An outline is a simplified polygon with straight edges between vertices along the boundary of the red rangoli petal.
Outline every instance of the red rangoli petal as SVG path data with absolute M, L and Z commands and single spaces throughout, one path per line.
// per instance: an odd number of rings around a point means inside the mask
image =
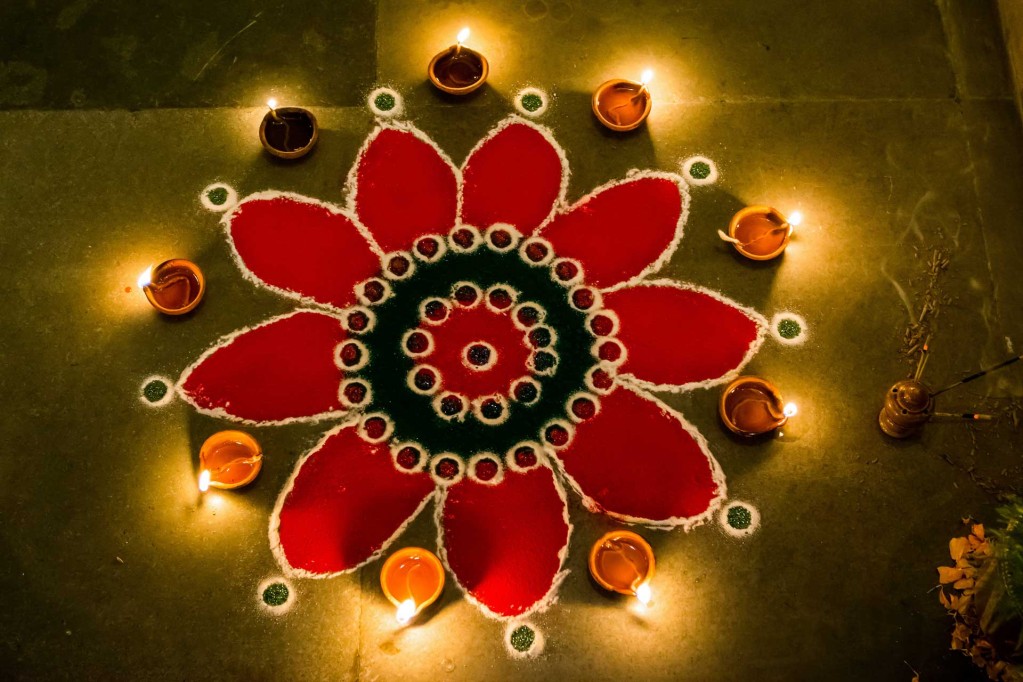
M 374 275 L 380 269 L 380 261 L 352 220 L 322 204 L 295 196 L 279 195 L 244 200 L 229 216 L 228 234 L 245 268 L 260 281 L 270 286 L 339 307 L 350 305 L 353 301 L 353 285 Z
M 386 252 L 411 248 L 416 238 L 427 234 L 447 234 L 453 227 L 456 215 L 457 189 L 455 170 L 433 145 L 411 131 L 383 127 L 362 151 L 356 165 L 354 205 L 360 220 L 369 230 L 381 249 Z
M 442 537 L 448 565 L 465 591 L 492 613 L 502 617 L 511 617 L 525 613 L 547 598 L 559 575 L 570 530 L 565 515 L 566 506 L 550 468 L 541 466 L 522 473 L 508 470 L 499 485 L 489 487 L 466 478 L 449 488 L 442 510 Z
M 346 336 L 338 318 L 314 311 L 299 311 L 290 315 L 274 319 L 258 327 L 241 331 L 221 342 L 182 374 L 180 385 L 185 397 L 199 409 L 238 419 L 256 422 L 270 422 L 321 417 L 341 410 L 338 393 L 343 374 L 334 363 L 334 349 Z
M 604 295 L 605 306 L 617 313 L 620 321 L 618 336 L 628 350 L 628 357 L 618 373 L 627 373 L 648 384 L 662 387 L 679 386 L 718 379 L 741 367 L 761 339 L 762 325 L 746 312 L 707 293 L 668 282 L 659 282 L 624 288 Z
M 682 421 L 661 404 L 624 387 L 619 387 L 609 395 L 601 398 L 601 410 L 596 416 L 576 428 L 575 436 L 567 448 L 557 453 L 566 473 L 583 496 L 587 506 L 593 510 L 605 512 L 627 521 L 675 525 L 684 524 L 705 513 L 719 496 L 725 495 L 723 477 L 701 437 L 690 432 Z M 715 478 L 715 471 L 721 481 L 720 487 Z
M 473 151 L 466 163 L 463 172 L 462 222 L 484 229 L 495 223 L 511 224 L 524 234 L 530 234 L 548 217 L 561 192 L 563 178 L 566 172 L 562 156 L 549 139 L 535 126 L 522 122 L 506 124 Z
M 301 463 L 291 485 L 282 492 L 282 502 L 272 522 L 272 533 L 280 542 L 273 548 L 286 567 L 318 574 L 327 574 L 354 569 L 379 554 L 410 518 L 416 514 L 435 487 L 428 473 L 401 473 L 395 468 L 385 444 L 372 445 L 360 438 L 355 428 L 348 426 L 330 435 Z
M 604 189 L 574 205 L 568 212 L 556 216 L 540 233 L 552 243 L 558 256 L 578 259 L 582 263 L 587 283 L 600 287 L 610 287 L 652 270 L 663 255 L 674 247 L 680 237 L 685 193 L 680 181 L 666 174 L 632 179 Z

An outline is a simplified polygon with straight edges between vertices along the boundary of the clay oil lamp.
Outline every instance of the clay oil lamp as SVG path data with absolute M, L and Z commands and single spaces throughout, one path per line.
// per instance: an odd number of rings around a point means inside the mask
M 259 130 L 260 141 L 265 150 L 273 156 L 284 159 L 296 159 L 304 156 L 310 152 L 318 140 L 318 125 L 315 116 L 308 110 L 297 107 L 277 107 L 276 99 L 269 99 L 267 105 L 269 110 L 262 120 Z
M 227 430 L 215 433 L 204 442 L 200 450 L 199 459 L 200 463 L 199 490 L 204 493 L 211 487 L 223 489 L 233 489 L 245 486 L 252 482 L 260 472 L 263 457 L 260 445 L 251 435 L 241 431 Z
M 589 570 L 594 580 L 606 590 L 622 594 L 634 596 L 645 606 L 650 603 L 652 596 L 650 583 L 655 571 L 655 558 L 651 546 L 640 536 L 634 532 L 623 530 L 615 530 L 604 535 L 592 546 L 589 557 Z
M 481 87 L 489 75 L 489 63 L 482 54 L 464 46 L 470 32 L 468 28 L 463 28 L 458 34 L 456 44 L 434 56 L 428 66 L 428 76 L 432 84 L 444 92 L 454 95 L 466 95 Z
M 621 79 L 612 79 L 601 84 L 594 93 L 592 99 L 592 109 L 599 121 L 608 128 L 615 131 L 630 131 L 640 126 L 648 117 L 652 108 L 652 98 L 646 86 L 654 75 L 650 69 L 643 72 L 640 82 Z
M 137 283 L 151 305 L 160 312 L 169 315 L 181 315 L 192 311 L 201 301 L 205 292 L 205 279 L 199 267 L 193 262 L 182 259 L 172 259 L 149 268 L 139 276 Z
M 445 583 L 444 570 L 437 556 L 423 548 L 409 547 L 398 550 L 387 559 L 381 569 L 380 580 L 383 593 L 396 608 L 396 619 L 400 625 L 405 625 L 421 611 L 436 601 L 441 594 Z
M 733 245 L 738 252 L 749 259 L 763 261 L 772 259 L 780 255 L 788 245 L 794 227 L 802 223 L 802 214 L 797 211 L 787 217 L 774 208 L 763 206 L 748 206 L 735 214 L 730 222 L 728 235 L 718 230 L 719 237 Z
M 795 403 L 783 404 L 777 388 L 766 380 L 752 376 L 745 376 L 735 380 L 726 387 L 721 396 L 719 406 L 720 417 L 726 426 L 733 432 L 742 436 L 751 437 L 768 433 L 785 425 L 790 417 L 798 413 Z

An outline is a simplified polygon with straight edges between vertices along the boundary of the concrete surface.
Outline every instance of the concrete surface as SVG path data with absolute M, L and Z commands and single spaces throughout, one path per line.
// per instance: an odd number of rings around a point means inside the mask
M 1014 370 L 947 396 L 947 409 L 983 408 L 1003 417 L 989 426 L 930 425 L 921 438 L 895 443 L 881 436 L 875 420 L 886 387 L 910 371 L 903 335 L 926 297 L 939 302 L 927 378 L 939 384 L 1002 358 L 1022 345 L 1023 140 L 995 7 L 990 1 L 715 2 L 324 2 L 134 5 L 80 1 L 70 3 L 23 2 L 0 9 L 0 236 L 7 318 L 1 326 L 0 522 L 0 677 L 7 679 L 477 680 L 481 679 L 904 680 L 981 680 L 966 658 L 948 650 L 951 625 L 931 588 L 963 515 L 990 522 L 998 497 L 1021 486 L 1019 433 L 1010 416 L 1023 394 L 1023 371 Z M 570 157 L 572 199 L 632 168 L 677 169 L 679 160 L 699 152 L 716 160 L 722 175 L 716 186 L 695 189 L 686 239 L 664 273 L 713 288 L 764 313 L 795 310 L 809 321 L 812 340 L 798 349 L 767 343 L 748 371 L 771 378 L 803 410 L 782 438 L 750 445 L 731 438 L 716 421 L 717 390 L 663 397 L 702 429 L 728 477 L 730 496 L 756 504 L 764 521 L 759 533 L 740 543 L 713 525 L 686 532 L 646 532 L 657 552 L 656 604 L 642 617 L 596 591 L 586 576 L 585 549 L 612 524 L 569 501 L 575 532 L 560 604 L 535 620 L 549 643 L 543 658 L 517 663 L 504 654 L 501 629 L 448 589 L 430 620 L 397 634 L 378 586 L 378 563 L 346 578 L 297 582 L 297 605 L 281 619 L 265 616 L 256 605 L 256 585 L 278 571 L 266 539 L 267 517 L 296 459 L 319 438 L 322 427 L 254 428 L 268 455 L 261 477 L 247 490 L 196 499 L 194 469 L 198 445 L 222 424 L 178 403 L 153 411 L 137 401 L 141 380 L 153 372 L 173 377 L 221 334 L 292 308 L 288 302 L 254 288 L 237 273 L 214 215 L 199 207 L 197 192 L 219 178 L 245 193 L 273 187 L 333 201 L 373 119 L 361 102 L 378 82 L 399 88 L 411 118 L 459 162 L 492 125 L 512 111 L 513 93 L 529 83 L 555 96 L 545 119 Z M 741 205 L 766 202 L 807 215 L 783 260 L 761 267 L 742 260 L 714 234 Z M 133 286 L 146 265 L 174 255 L 199 261 L 208 277 L 209 295 L 197 313 L 182 321 L 155 317 Z M 261 103 L 269 96 L 313 107 L 323 126 L 319 148 L 297 165 L 274 162 L 257 145 Z M 654 111 L 645 129 L 622 137 L 600 129 L 589 111 L 590 91 L 607 76 L 634 76 L 654 67 Z M 466 24 L 493 66 L 491 81 L 477 96 L 456 103 L 425 84 L 425 63 Z M 434 546 L 432 514 L 423 514 L 400 543 Z M 931 281 L 928 263 L 935 248 L 949 257 L 948 269 Z

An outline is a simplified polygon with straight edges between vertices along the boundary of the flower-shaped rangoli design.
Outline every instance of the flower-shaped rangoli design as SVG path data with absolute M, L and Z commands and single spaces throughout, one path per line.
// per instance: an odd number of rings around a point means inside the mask
M 285 573 L 295 577 L 325 577 L 351 571 L 378 557 L 431 499 L 435 502 L 439 553 L 464 593 L 489 616 L 519 618 L 552 602 L 561 579 L 571 531 L 563 482 L 580 494 L 586 507 L 626 522 L 688 529 L 712 517 L 725 496 L 725 478 L 698 431 L 646 390 L 684 391 L 725 381 L 760 347 L 766 325 L 761 316 L 703 288 L 645 277 L 668 260 L 681 238 L 690 200 L 682 178 L 663 172 L 635 172 L 567 206 L 568 167 L 564 154 L 546 129 L 514 116 L 497 125 L 458 169 L 423 133 L 407 124 L 384 124 L 369 135 L 348 178 L 346 209 L 285 192 L 261 192 L 241 199 L 222 221 L 244 274 L 258 284 L 301 301 L 303 308 L 225 337 L 183 373 L 176 388 L 202 413 L 254 424 L 331 420 L 338 422 L 298 464 L 270 520 L 270 544 Z

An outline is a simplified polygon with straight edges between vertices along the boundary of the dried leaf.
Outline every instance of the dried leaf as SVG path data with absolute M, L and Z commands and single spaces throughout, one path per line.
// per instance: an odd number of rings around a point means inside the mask
M 975 580 L 971 578 L 964 578 L 956 581 L 952 586 L 956 589 L 965 590 L 974 586 Z
M 947 609 L 952 609 L 951 603 L 948 597 L 943 589 L 939 591 L 939 600 L 942 605 Z
M 957 537 L 951 539 L 949 543 L 949 549 L 950 555 L 953 560 L 958 562 L 967 550 L 968 542 L 965 537 Z
M 945 584 L 952 583 L 959 580 L 963 577 L 963 569 L 942 566 L 937 568 L 939 575 L 939 580 L 941 584 Z
M 967 539 L 970 546 L 971 550 L 975 550 L 981 546 L 983 541 L 974 535 L 971 534 Z
M 974 524 L 971 530 L 973 535 L 974 535 L 980 540 L 985 540 L 985 532 L 983 524 Z

